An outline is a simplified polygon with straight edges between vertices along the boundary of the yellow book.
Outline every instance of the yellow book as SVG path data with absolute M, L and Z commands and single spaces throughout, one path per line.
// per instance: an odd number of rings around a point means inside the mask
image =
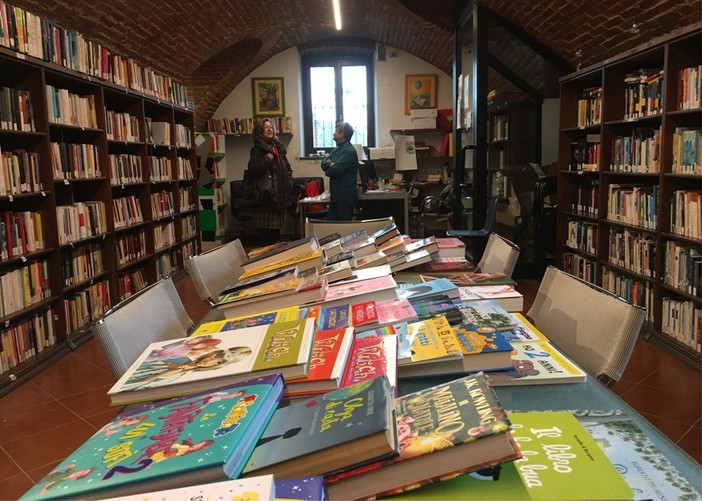
M 250 315 L 227 319 L 219 321 L 208 322 L 199 326 L 193 333 L 192 336 L 199 336 L 212 334 L 241 328 L 293 320 L 297 319 L 298 305 L 269 311 L 254 315 Z
M 408 324 L 408 337 L 410 342 L 411 352 L 411 359 L 401 359 L 398 361 L 399 365 L 403 365 L 421 362 L 425 362 L 448 357 L 463 357 L 462 353 L 460 349 L 460 344 L 454 330 L 450 326 L 445 316 L 439 316 L 432 318 Z
M 323 265 L 324 263 L 323 251 L 321 247 L 313 251 L 305 253 L 268 265 L 257 268 L 253 268 L 243 273 L 239 276 L 239 280 L 245 279 L 253 276 L 294 265 L 297 266 L 299 271 L 303 271 L 315 267 Z

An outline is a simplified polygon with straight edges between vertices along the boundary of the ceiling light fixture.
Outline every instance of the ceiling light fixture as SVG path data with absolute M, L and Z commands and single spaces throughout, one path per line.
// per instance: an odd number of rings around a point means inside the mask
M 334 13 L 335 24 L 337 31 L 341 31 L 342 27 L 341 15 L 340 10 L 339 0 L 332 0 Z

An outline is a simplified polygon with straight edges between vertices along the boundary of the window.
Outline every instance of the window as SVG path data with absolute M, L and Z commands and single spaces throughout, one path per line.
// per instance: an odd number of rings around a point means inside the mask
M 372 57 L 358 56 L 343 57 L 315 56 L 308 56 L 302 58 L 303 110 L 303 121 L 305 154 L 309 155 L 321 150 L 330 151 L 335 145 L 332 136 L 336 123 L 343 121 L 348 122 L 355 130 L 351 143 L 359 143 L 365 146 L 375 146 L 373 85 L 374 79 Z

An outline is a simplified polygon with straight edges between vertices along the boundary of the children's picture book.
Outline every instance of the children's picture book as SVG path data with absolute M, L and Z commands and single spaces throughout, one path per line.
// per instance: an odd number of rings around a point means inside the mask
M 395 289 L 397 285 L 391 275 L 384 276 L 362 280 L 356 280 L 349 282 L 340 282 L 329 286 L 324 297 L 323 304 L 327 306 L 352 302 L 375 301 L 396 298 L 397 294 Z
M 286 268 L 292 266 L 297 266 L 299 273 L 308 269 L 324 265 L 324 255 L 321 247 L 317 249 L 298 254 L 288 258 L 274 261 L 268 264 L 248 268 L 240 275 L 239 280 L 241 280 L 265 273 L 268 273 L 277 269 Z
M 298 270 L 296 266 L 286 267 L 287 268 L 276 269 L 270 272 L 257 275 L 242 280 L 238 280 L 220 292 L 219 297 L 235 292 L 248 287 L 259 286 L 263 284 L 273 284 L 289 280 L 298 277 Z
M 350 319 L 351 309 L 349 304 L 340 304 L 333 306 L 327 306 L 322 303 L 320 306 L 320 312 L 317 321 L 317 329 L 324 330 L 345 328 L 351 325 Z
M 434 501 L 464 499 L 487 501 L 557 500 L 562 501 L 653 499 L 685 499 L 677 498 L 637 496 L 620 473 L 621 466 L 615 467 L 595 440 L 569 411 L 555 412 L 510 412 L 509 416 L 512 423 L 512 433 L 521 450 L 522 458 L 510 463 L 504 464 L 498 469 L 487 470 L 464 475 L 399 496 L 400 499 L 422 499 Z M 669 481 L 661 479 L 664 485 Z
M 459 286 L 459 292 L 461 301 L 465 302 L 479 300 L 491 299 L 495 301 L 506 310 L 510 312 L 518 312 L 523 310 L 523 295 L 510 285 L 495 285 L 479 286 Z
M 261 252 L 257 251 L 253 254 L 249 254 L 249 258 L 240 265 L 245 272 L 247 271 L 286 261 L 294 258 L 320 249 L 319 243 L 314 235 L 288 242 L 282 245 L 277 245 Z
M 461 301 L 451 299 L 447 295 L 442 294 L 426 298 L 409 298 L 410 303 L 417 313 L 418 320 L 422 320 L 441 315 L 445 316 L 450 324 L 454 325 L 464 320 L 458 307 Z
M 200 325 L 191 335 L 191 337 L 217 333 L 248 327 L 252 327 L 262 325 L 267 325 L 276 322 L 282 322 L 297 319 L 298 310 L 298 306 L 292 306 L 249 316 L 239 317 L 216 321 L 208 322 Z
M 326 501 L 327 499 L 325 484 L 323 476 L 310 476 L 290 479 L 280 479 L 278 478 L 274 480 L 275 487 L 276 499 L 280 501 L 295 500 L 318 501 Z M 241 501 L 249 501 L 249 500 L 242 499 Z
M 136 402 L 180 396 L 252 377 L 278 372 L 291 379 L 307 375 L 308 362 L 315 331 L 315 319 L 304 319 L 246 328 L 203 336 L 183 338 L 152 343 L 108 392 L 112 405 L 121 405 Z
M 327 330 L 316 330 L 315 338 L 309 360 L 309 365 L 307 377 L 289 380 L 287 385 L 286 396 L 294 397 L 309 396 L 334 390 L 340 387 L 342 378 L 348 362 L 349 354 L 354 337 L 352 328 L 339 328 Z
M 324 276 L 319 277 L 314 273 L 306 276 L 275 284 L 248 288 L 221 297 L 215 306 L 222 311 L 225 317 L 236 317 L 257 314 L 261 312 L 273 309 L 319 302 L 324 298 L 328 287 L 328 282 Z
M 219 499 L 240 500 L 273 501 L 278 498 L 277 493 L 277 487 L 271 474 L 263 476 L 193 485 L 181 488 L 163 490 L 112 498 L 102 501 L 185 501 Z
M 502 370 L 513 367 L 511 358 L 512 346 L 503 333 L 491 326 L 472 326 L 461 324 L 453 326 L 461 349 L 464 356 L 463 367 L 466 372 Z
M 25 494 L 22 499 L 93 498 L 114 497 L 236 478 L 275 410 L 284 390 L 284 381 L 279 374 L 257 377 L 183 397 L 133 407 L 117 416 L 98 431 Z
M 378 377 L 307 399 L 282 402 L 274 414 L 258 442 L 244 469 L 243 477 L 273 473 L 276 478 L 292 478 L 307 475 L 327 475 L 396 454 L 398 450 L 398 441 L 395 412 L 395 404 L 390 385 L 385 377 Z
M 437 316 L 433 318 L 422 320 L 408 324 L 409 339 L 411 344 L 411 354 L 409 359 L 400 359 L 398 363 L 401 377 L 409 374 L 411 366 L 431 362 L 432 368 L 438 368 L 446 359 L 453 360 L 460 364 L 460 360 L 463 356 L 455 333 L 444 316 Z M 445 372 L 435 372 L 441 374 Z
M 427 282 L 400 286 L 398 293 L 398 297 L 403 297 L 412 300 L 420 298 L 425 298 L 440 295 L 445 295 L 452 299 L 459 299 L 459 290 L 457 286 L 447 279 L 443 278 L 438 278 Z
M 329 499 L 364 499 L 390 495 L 454 477 L 461 474 L 494 466 L 517 459 L 521 456 L 518 447 L 509 434 L 510 422 L 504 409 L 481 372 L 399 397 L 396 402 L 400 452 L 397 456 L 326 478 Z
M 359 325 L 354 325 L 357 333 L 376 328 L 392 325 L 401 322 L 413 322 L 418 320 L 417 313 L 408 299 L 402 298 L 397 298 L 375 302 L 376 321 L 372 323 L 367 323 Z
M 511 355 L 512 361 L 512 368 L 505 371 L 496 371 L 488 373 L 492 386 L 569 383 L 578 383 L 586 381 L 587 374 L 576 365 L 564 354 L 549 342 L 518 342 L 512 344 L 513 350 Z
M 549 341 L 543 333 L 542 333 L 520 313 L 512 312 L 512 314 L 517 321 L 517 325 L 505 329 L 501 329 L 500 331 L 510 343 L 527 342 L 535 343 L 536 342 Z
M 510 328 L 514 326 L 518 323 L 514 316 L 493 300 L 484 300 L 458 304 L 458 308 L 463 318 L 463 323 L 476 326 L 492 326 L 498 329 Z

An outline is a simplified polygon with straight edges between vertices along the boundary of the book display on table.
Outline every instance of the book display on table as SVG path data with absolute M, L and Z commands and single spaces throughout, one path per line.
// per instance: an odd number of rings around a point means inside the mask
M 415 267 L 431 261 L 431 256 L 428 251 L 424 249 L 420 249 L 420 250 L 412 252 L 399 254 L 395 254 L 393 258 L 388 261 L 393 272 L 397 272 L 413 268 Z
M 409 300 L 404 298 L 396 298 L 387 300 L 374 302 L 375 308 L 375 322 L 354 322 L 354 327 L 357 333 L 386 326 L 395 324 L 401 322 L 412 322 L 418 320 L 417 314 Z
M 276 261 L 272 263 L 257 267 L 253 267 L 245 271 L 239 276 L 239 280 L 247 279 L 261 274 L 268 273 L 285 268 L 296 266 L 298 270 L 298 275 L 309 269 L 315 269 L 326 264 L 322 248 L 300 254 L 284 259 Z
M 365 499 L 394 494 L 491 466 L 495 466 L 519 458 L 521 453 L 509 434 L 510 422 L 507 415 L 483 374 L 476 374 L 399 397 L 396 402 L 400 452 L 397 456 L 325 478 L 330 499 Z
M 398 362 L 398 341 L 397 336 L 384 334 L 374 331 L 367 331 L 355 336 L 353 340 L 349 357 L 341 382 L 341 387 L 345 387 L 374 378 L 385 376 L 392 390 L 393 397 L 396 393 L 398 372 L 397 368 Z
M 354 337 L 352 328 L 336 328 L 338 329 L 317 330 L 315 336 L 310 355 L 307 375 L 302 378 L 287 380 L 286 396 L 294 397 L 314 395 L 334 390 L 342 386 L 341 383 L 346 367 Z
M 680 258 L 676 248 L 701 249 L 702 234 L 690 230 L 699 228 L 699 196 L 702 177 L 699 142 L 701 129 L 699 68 L 702 63 L 698 23 L 564 77 L 560 81 L 560 112 L 557 186 L 559 195 L 556 222 L 556 261 L 563 270 L 618 294 L 627 301 L 647 308 L 648 339 L 695 368 L 700 368 L 702 345 L 698 344 L 694 312 L 702 310 L 701 295 L 688 289 L 688 277 L 670 273 Z M 572 162 L 572 145 L 585 143 L 588 159 Z M 594 98 L 588 95 L 591 89 L 599 89 Z M 589 170 L 581 164 L 586 162 L 595 169 Z
M 446 257 L 454 257 L 465 258 L 465 254 L 466 244 L 459 239 L 454 237 L 436 237 L 436 241 L 438 246 L 438 255 L 443 258 Z
M 190 336 L 198 336 L 223 332 L 247 327 L 251 327 L 270 324 L 276 322 L 281 322 L 298 319 L 298 315 L 299 307 L 295 306 L 288 307 L 264 312 L 247 316 L 238 317 L 222 320 L 203 323 L 197 327 Z
M 380 246 L 386 242 L 397 236 L 401 235 L 395 223 L 392 223 L 372 233 L 370 236 L 375 241 L 376 245 Z
M 343 261 L 318 267 L 315 270 L 317 276 L 320 277 L 324 276 L 329 284 L 331 283 L 346 279 L 353 277 L 353 271 L 349 261 Z
M 219 293 L 218 298 L 231 294 L 246 288 L 268 284 L 274 284 L 298 277 L 298 270 L 296 266 L 292 266 L 290 267 L 275 269 L 269 272 L 256 275 L 240 280 L 238 279 Z
M 379 377 L 306 399 L 283 402 L 289 404 L 279 406 L 259 440 L 244 469 L 242 476 L 255 476 L 271 473 L 277 478 L 291 478 L 307 475 L 326 475 L 380 459 L 398 453 L 398 445 L 394 397 L 386 377 Z
M 122 405 L 135 402 L 180 396 L 197 391 L 202 391 L 225 383 L 278 372 L 290 379 L 304 377 L 307 373 L 310 352 L 314 337 L 315 319 L 303 319 L 245 328 L 210 335 L 178 339 L 152 343 L 108 392 L 112 405 Z
M 458 304 L 458 308 L 465 324 L 477 326 L 491 326 L 500 329 L 510 328 L 518 324 L 516 318 L 502 307 L 495 300 L 483 300 Z
M 424 298 L 408 299 L 414 310 L 416 311 L 418 320 L 423 320 L 432 318 L 438 315 L 445 316 L 450 325 L 454 325 L 464 321 L 463 317 L 458 307 L 461 301 L 450 299 L 447 295 L 442 294 Z
M 618 470 L 607 457 L 601 447 L 570 412 L 510 412 L 509 417 L 512 423 L 512 433 L 522 453 L 522 458 L 510 463 L 504 464 L 497 470 L 488 470 L 465 475 L 398 496 L 399 499 L 424 499 L 434 501 L 464 499 L 486 501 L 520 501 L 529 500 L 580 501 L 645 499 L 635 494 Z M 653 499 L 670 499 L 674 498 L 654 497 Z
M 400 286 L 398 290 L 398 296 L 412 300 L 430 297 L 440 295 L 445 295 L 452 299 L 459 299 L 459 288 L 449 280 L 445 278 L 438 278 L 427 282 Z
M 378 301 L 397 298 L 396 289 L 397 285 L 392 276 L 387 275 L 379 277 L 362 280 L 356 280 L 348 282 L 339 282 L 328 287 L 325 295 L 323 301 L 324 306 L 331 306 L 353 302 L 357 303 L 371 300 Z
M 327 497 L 323 476 L 307 476 L 303 477 L 290 479 L 284 479 L 278 478 L 274 479 L 276 499 L 280 501 L 295 500 L 318 501 L 326 501 Z
M 279 374 L 263 377 L 251 378 L 242 382 L 214 388 L 206 392 L 132 407 L 117 416 L 104 426 L 25 494 L 24 499 L 83 498 L 104 498 L 223 480 L 237 477 L 274 412 L 284 390 L 284 381 Z
M 248 259 L 241 264 L 242 271 L 247 271 L 272 265 L 287 261 L 299 256 L 311 253 L 321 247 L 313 234 L 312 236 L 288 242 L 281 245 L 276 244 L 262 249 L 258 252 L 250 253 Z
M 0 92 L 3 96 L 0 124 L 0 191 L 3 226 L 0 239 L 6 243 L 0 251 L 0 275 L 6 277 L 2 292 L 5 299 L 14 293 L 22 299 L 0 310 L 6 347 L 0 369 L 0 394 L 4 394 L 45 367 L 50 359 L 64 355 L 88 337 L 90 324 L 121 300 L 163 277 L 162 266 L 167 260 L 170 273 L 183 268 L 183 256 L 200 252 L 199 223 L 195 217 L 197 203 L 197 178 L 184 172 L 193 172 L 196 158 L 192 134 L 193 112 L 185 108 L 185 87 L 82 37 L 78 32 L 66 30 L 5 1 L 1 10 L 4 32 L 0 39 Z M 146 119 L 155 117 L 181 132 L 182 147 L 163 147 L 157 156 L 146 143 Z M 108 52 L 151 82 L 162 82 L 158 89 L 124 80 L 110 68 L 93 67 L 99 56 Z M 168 249 L 159 251 L 155 233 L 162 227 L 154 197 L 168 192 L 170 229 L 187 227 L 189 231 L 171 231 Z M 51 55 L 56 40 L 70 40 L 76 53 L 97 55 L 97 59 L 86 58 L 80 70 Z M 145 165 L 154 155 L 159 168 L 152 171 Z M 124 216 L 141 216 L 127 223 Z M 115 123 L 128 124 L 116 131 Z M 25 286 L 34 293 L 22 295 Z M 175 144 L 175 130 L 168 143 Z
M 477 285 L 485 286 L 490 285 L 503 285 L 516 286 L 516 281 L 502 273 L 498 272 L 490 273 L 475 272 L 449 271 L 440 273 L 436 273 L 429 271 L 421 272 L 422 277 L 426 277 L 424 281 L 436 278 L 446 278 L 459 287 L 463 287 Z

